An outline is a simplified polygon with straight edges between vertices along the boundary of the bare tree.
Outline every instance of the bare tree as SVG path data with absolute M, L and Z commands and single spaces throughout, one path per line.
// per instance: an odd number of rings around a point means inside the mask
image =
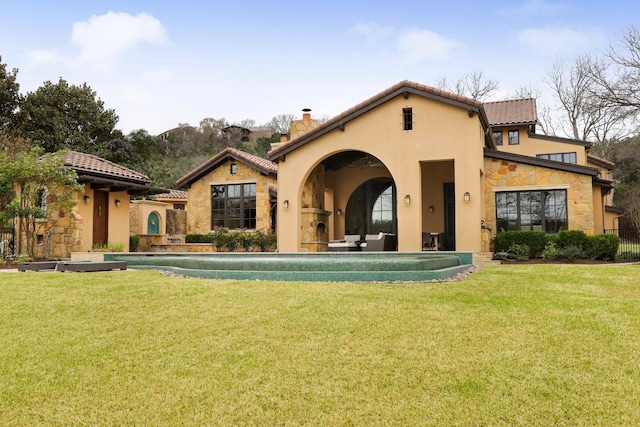
M 486 79 L 482 71 L 474 71 L 464 75 L 455 80 L 449 81 L 445 76 L 435 81 L 435 87 L 463 96 L 477 100 L 482 101 L 486 99 L 498 89 L 498 81 L 490 79 Z
M 557 102 L 556 112 L 561 116 L 556 121 L 551 113 L 547 118 L 547 129 L 559 129 L 564 135 L 574 139 L 594 141 L 599 144 L 603 144 L 623 138 L 629 135 L 629 129 L 628 122 L 632 115 L 629 108 L 607 102 L 603 97 L 598 94 L 596 82 L 593 77 L 595 70 L 602 69 L 603 65 L 599 60 L 588 55 L 584 55 L 577 58 L 573 64 L 568 65 L 561 60 L 555 62 L 544 81 L 552 90 Z M 610 151 L 602 149 L 603 153 Z
M 278 133 L 282 134 L 288 134 L 290 129 L 291 122 L 294 120 L 296 116 L 292 114 L 279 114 L 274 116 L 268 124 L 267 122 L 267 126 L 271 126 L 275 128 Z

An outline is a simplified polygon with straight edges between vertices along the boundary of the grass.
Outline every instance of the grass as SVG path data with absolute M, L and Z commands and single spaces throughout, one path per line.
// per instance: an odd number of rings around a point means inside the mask
M 0 274 L 0 422 L 4 426 L 134 425 L 369 426 L 516 426 L 581 425 L 640 426 L 640 265 L 515 265 L 485 268 L 459 282 L 391 284 L 242 282 L 175 278 L 149 271 L 96 273 L 4 273 Z

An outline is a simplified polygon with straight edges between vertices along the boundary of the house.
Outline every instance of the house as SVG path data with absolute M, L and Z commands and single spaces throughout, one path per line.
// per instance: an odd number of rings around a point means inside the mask
M 541 230 L 549 234 L 568 229 L 582 230 L 589 234 L 602 233 L 605 228 L 616 228 L 617 212 L 611 206 L 613 186 L 609 174 L 614 165 L 589 154 L 590 142 L 541 135 L 536 133 L 537 117 L 535 99 L 485 103 L 414 82 L 402 81 L 320 125 L 306 116 L 308 125 L 286 142 L 273 145 L 268 158 L 278 165 L 277 189 L 278 199 L 277 213 L 278 232 L 278 245 L 281 252 L 326 251 L 329 240 L 355 234 L 360 236 L 382 232 L 397 235 L 397 250 L 402 252 L 421 251 L 425 245 L 424 236 L 438 236 L 439 249 L 488 253 L 492 236 L 503 230 Z
M 276 223 L 275 209 L 276 205 L 276 184 L 278 167 L 270 161 L 234 148 L 228 147 L 198 167 L 176 181 L 177 188 L 186 190 L 188 211 L 187 220 L 187 229 L 189 234 L 205 234 L 217 227 L 252 229 L 267 231 L 275 231 Z
M 114 244 L 121 245 L 124 251 L 129 251 L 129 204 L 131 196 L 149 195 L 166 192 L 166 189 L 151 187 L 149 178 L 145 175 L 125 167 L 93 155 L 72 151 L 65 153 L 64 165 L 76 171 L 78 183 L 82 184 L 84 188 L 83 192 L 78 194 L 78 201 L 71 213 L 53 212 L 41 229 L 43 233 L 36 236 L 38 255 L 43 257 L 66 258 L 73 252 L 86 252 L 98 247 Z M 25 253 L 26 249 L 19 238 L 16 253 Z M 21 230 L 16 230 L 16 235 L 22 235 Z

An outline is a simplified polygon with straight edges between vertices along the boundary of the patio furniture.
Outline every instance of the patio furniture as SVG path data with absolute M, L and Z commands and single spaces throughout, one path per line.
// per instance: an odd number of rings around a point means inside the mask
M 444 242 L 444 236 L 443 238 L 444 233 L 430 232 L 422 232 L 422 251 L 436 251 L 441 250 Z
M 391 234 L 381 232 L 378 234 L 367 234 L 365 237 L 365 242 L 360 245 L 363 251 L 397 251 L 397 235 Z
M 360 235 L 345 235 L 344 239 L 338 240 L 331 240 L 328 244 L 328 248 L 330 252 L 361 251 L 360 243 L 361 245 L 361 239 Z

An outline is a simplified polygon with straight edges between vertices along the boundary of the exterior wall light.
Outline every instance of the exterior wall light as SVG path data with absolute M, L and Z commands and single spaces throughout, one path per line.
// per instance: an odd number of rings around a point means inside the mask
M 341 209 L 337 209 L 336 214 L 337 216 L 341 216 L 342 215 L 342 211 Z
M 116 207 L 120 207 L 121 203 L 122 202 L 118 199 L 115 200 L 115 205 Z
M 464 193 L 464 202 L 470 202 L 470 194 L 468 191 Z
M 284 200 L 283 204 L 283 208 L 286 209 L 290 208 L 289 207 L 289 202 L 288 200 Z
M 435 209 L 433 205 L 430 205 L 428 209 L 429 213 L 434 213 Z
M 405 205 L 410 205 L 411 201 L 411 198 L 409 194 L 407 194 L 406 196 L 405 194 L 404 201 Z
M 83 197 L 85 205 L 86 204 L 88 204 L 90 200 L 90 196 L 85 194 Z

